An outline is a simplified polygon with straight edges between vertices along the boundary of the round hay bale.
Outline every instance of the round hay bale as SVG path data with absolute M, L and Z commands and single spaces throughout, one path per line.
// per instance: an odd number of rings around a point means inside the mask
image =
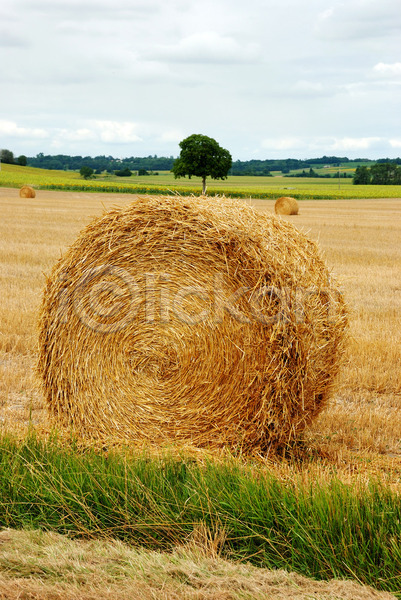
M 34 198 L 36 197 L 36 193 L 34 189 L 32 187 L 25 185 L 20 188 L 19 195 L 22 198 Z
M 319 254 L 317 245 L 289 223 L 273 215 L 261 215 L 246 204 L 226 198 L 141 197 L 126 207 L 111 210 L 87 226 L 54 268 L 47 282 L 41 311 L 39 372 L 42 379 L 48 408 L 56 422 L 90 438 L 161 443 L 176 441 L 202 446 L 240 446 L 247 451 L 262 451 L 292 441 L 325 406 L 335 381 L 343 351 L 347 315 L 343 298 Z
M 299 210 L 298 202 L 295 198 L 291 197 L 281 197 L 276 200 L 275 205 L 275 213 L 282 215 L 297 215 Z

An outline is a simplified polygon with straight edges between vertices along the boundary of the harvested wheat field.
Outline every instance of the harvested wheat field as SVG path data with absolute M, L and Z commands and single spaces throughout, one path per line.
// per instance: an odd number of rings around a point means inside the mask
M 335 476 L 346 482 L 364 484 L 372 475 L 397 492 L 401 488 L 401 380 L 400 376 L 401 290 L 399 279 L 401 264 L 401 199 L 377 200 L 304 201 L 295 226 L 318 244 L 349 310 L 349 336 L 343 365 L 333 394 L 302 433 L 301 438 L 285 456 L 273 454 L 268 448 L 259 456 L 257 464 L 273 472 L 285 482 L 300 478 L 306 483 L 329 482 Z M 262 570 L 222 561 L 208 538 L 206 546 L 174 551 L 170 557 L 164 554 L 128 555 L 132 551 L 113 544 L 91 547 L 60 537 L 39 537 L 43 534 L 20 534 L 11 530 L 0 534 L 0 596 L 10 598 L 28 597 L 37 598 L 147 597 L 170 598 L 284 598 L 338 598 L 349 599 L 392 598 L 390 594 L 360 586 L 353 582 L 316 582 L 288 573 Z M 29 428 L 41 436 L 47 435 L 51 427 L 46 408 L 47 402 L 35 370 L 39 354 L 38 325 L 46 279 L 85 227 L 106 210 L 128 206 L 134 198 L 126 196 L 43 191 L 27 204 L 16 189 L 0 189 L 0 285 L 2 302 L 0 306 L 0 425 L 2 433 L 12 432 L 23 438 Z M 274 214 L 274 200 L 251 202 L 259 213 Z M 148 376 L 160 373 L 160 363 L 146 365 Z M 131 565 L 135 572 L 144 574 L 132 588 L 132 571 L 122 565 Z M 274 217 L 283 222 L 284 232 L 291 217 Z M 75 578 L 67 580 L 66 573 L 73 573 Z M 217 461 L 225 455 L 216 451 Z M 53 574 L 46 581 L 42 573 Z M 106 310 L 101 318 L 110 318 Z M 44 563 L 44 554 L 51 560 Z
M 341 371 L 337 390 L 334 396 L 304 433 L 307 444 L 340 464 L 361 463 L 357 458 L 372 454 L 379 461 L 396 465 L 401 451 L 401 420 L 400 411 L 401 397 L 400 358 L 400 315 L 401 305 L 399 277 L 401 249 L 394 241 L 400 239 L 400 200 L 311 201 L 302 203 L 302 213 L 297 219 L 297 227 L 319 242 L 327 263 L 339 281 L 350 311 L 350 333 L 345 366 Z M 0 246 L 2 301 L 0 308 L 1 335 L 0 340 L 0 417 L 3 428 L 25 426 L 30 420 L 37 425 L 47 424 L 44 398 L 35 374 L 38 333 L 37 322 L 46 279 L 56 262 L 91 220 L 113 206 L 127 206 L 133 199 L 116 195 L 69 193 L 44 191 L 28 205 L 18 198 L 18 190 L 0 189 L 2 212 Z M 261 212 L 274 213 L 274 201 L 254 201 L 254 206 Z
M 347 313 L 343 298 L 321 257 L 316 245 L 289 223 L 267 213 L 262 215 L 242 202 L 229 199 L 142 196 L 122 208 L 109 211 L 85 228 L 65 255 L 57 263 L 47 281 L 41 313 L 39 372 L 43 379 L 47 405 L 56 424 L 72 428 L 81 437 L 135 441 L 143 439 L 156 444 L 179 441 L 200 446 L 227 446 L 262 452 L 293 441 L 327 404 L 344 352 Z

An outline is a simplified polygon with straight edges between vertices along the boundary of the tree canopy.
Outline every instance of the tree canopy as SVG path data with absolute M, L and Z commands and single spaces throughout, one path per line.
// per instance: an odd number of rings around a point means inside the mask
M 172 170 L 175 178 L 196 176 L 202 178 L 202 193 L 206 194 L 206 179 L 209 175 L 212 179 L 226 179 L 232 164 L 232 158 L 230 152 L 219 145 L 216 140 L 207 136 L 199 134 L 194 134 L 181 141 L 179 145 L 181 149 L 180 156 L 175 160 Z
M 355 172 L 353 182 L 356 185 L 365 185 L 369 184 L 378 185 L 401 185 L 401 166 L 398 166 L 397 159 L 393 161 L 383 162 L 379 162 L 368 168 L 365 166 L 358 167 Z
M 128 168 L 123 169 L 114 171 L 116 176 L 124 177 L 128 177 L 132 176 L 132 173 L 130 169 Z
M 370 171 L 367 166 L 358 166 L 356 169 L 353 179 L 353 183 L 356 185 L 366 185 L 370 184 L 371 180 L 371 176 Z
M 81 167 L 80 171 L 80 175 L 85 179 L 89 179 L 93 174 L 93 169 L 85 165 Z
M 14 156 L 13 152 L 7 149 L 1 149 L 0 152 L 0 158 L 1 162 L 8 164 L 14 164 Z

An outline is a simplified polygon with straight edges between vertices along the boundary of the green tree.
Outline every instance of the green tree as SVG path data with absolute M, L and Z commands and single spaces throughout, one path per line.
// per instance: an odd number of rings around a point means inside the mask
M 372 178 L 371 183 L 377 185 L 383 185 L 396 184 L 400 183 L 401 169 L 394 163 L 377 163 L 371 167 L 370 171 L 371 171 Z
M 2 149 L 1 151 L 0 149 L 0 159 L 2 163 L 10 164 L 14 164 L 14 155 L 12 151 L 6 149 Z
M 85 179 L 89 179 L 93 174 L 93 169 L 85 165 L 80 168 L 80 175 Z
M 226 179 L 232 164 L 232 157 L 228 150 L 221 147 L 214 139 L 204 135 L 198 134 L 194 134 L 181 141 L 179 145 L 181 149 L 179 158 L 175 160 L 172 170 L 175 178 L 197 176 L 202 178 L 202 194 L 206 194 L 206 179 L 209 175 L 212 179 Z
M 358 166 L 355 171 L 355 173 L 353 179 L 353 184 L 358 185 L 366 185 L 370 184 L 371 178 L 370 170 L 365 166 Z
M 131 170 L 128 168 L 127 168 L 120 170 L 116 170 L 115 173 L 116 176 L 125 177 L 130 177 L 132 174 Z
M 19 157 L 18 155 L 17 161 L 18 165 L 22 166 L 26 166 L 27 164 L 27 157 L 24 155 L 20 155 Z

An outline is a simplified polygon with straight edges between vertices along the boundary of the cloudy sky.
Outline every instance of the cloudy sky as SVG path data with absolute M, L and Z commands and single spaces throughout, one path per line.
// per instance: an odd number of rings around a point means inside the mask
M 339 156 L 376 158 L 401 156 L 401 0 L 131 0 L 0 0 L 0 147 L 31 156 L 41 152 L 48 154 L 112 155 L 116 157 L 179 154 L 179 141 L 194 132 L 211 136 L 231 152 L 233 159 Z

